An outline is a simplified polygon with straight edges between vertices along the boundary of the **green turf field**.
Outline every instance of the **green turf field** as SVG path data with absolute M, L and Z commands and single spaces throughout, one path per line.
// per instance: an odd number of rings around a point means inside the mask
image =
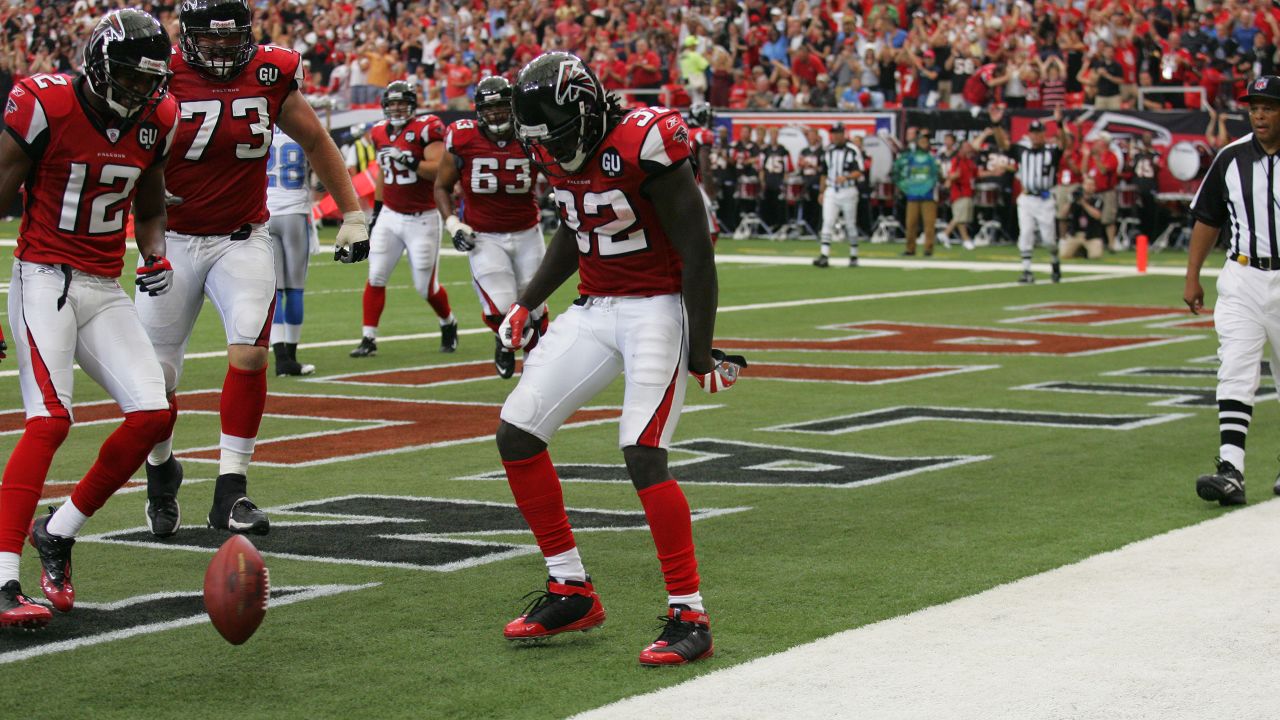
M 270 377 L 269 414 L 287 400 L 295 410 L 264 420 L 259 457 L 278 441 L 277 464 L 252 470 L 250 493 L 263 508 L 312 503 L 272 514 L 273 532 L 261 541 L 275 589 L 310 587 L 280 595 L 257 634 L 242 647 L 227 645 L 200 616 L 199 592 L 214 536 L 199 529 L 213 483 L 190 483 L 182 492 L 185 529 L 174 539 L 144 547 L 126 544 L 143 526 L 143 494 L 119 494 L 92 520 L 74 554 L 78 608 L 39 634 L 0 634 L 0 705 L 14 715 L 109 718 L 219 716 L 262 717 L 559 718 L 831 634 L 970 594 L 1219 514 L 1195 497 L 1192 483 L 1216 454 L 1212 329 L 1165 326 L 1183 315 L 1097 325 L 1024 320 L 1053 310 L 1018 306 L 1060 304 L 1181 308 L 1182 279 L 1170 276 L 1116 277 L 1070 273 L 1062 285 L 1016 286 L 1016 272 L 893 268 L 721 263 L 718 335 L 757 365 L 731 393 L 710 397 L 692 389 L 671 456 L 695 513 L 694 533 L 716 644 L 716 657 L 688 668 L 644 671 L 635 656 L 655 636 L 666 595 L 638 500 L 626 482 L 566 482 L 565 492 L 583 555 L 610 617 L 604 629 L 531 647 L 508 645 L 500 632 L 545 575 L 514 510 L 501 469 L 491 437 L 499 406 L 514 385 L 495 378 L 432 386 L 395 384 L 405 368 L 492 360 L 493 340 L 482 328 L 464 259 L 443 256 L 440 273 L 464 330 L 457 355 L 441 355 L 436 337 L 393 339 L 436 331 L 430 309 L 414 294 L 403 264 L 391 282 L 378 357 L 357 361 L 346 356 L 358 340 L 364 267 L 340 265 L 313 257 L 301 359 L 318 365 L 317 381 Z M 569 466 L 620 463 L 614 422 L 562 429 L 550 449 L 564 476 L 616 481 L 618 468 Z M 182 391 L 217 391 L 226 372 L 221 328 L 207 303 L 188 353 L 213 353 L 187 362 Z M 50 481 L 74 481 L 84 472 L 113 422 L 76 426 L 51 468 Z M 1280 440 L 1260 431 L 1250 441 L 1253 502 L 1264 501 Z M 177 449 L 217 446 L 217 414 L 186 411 L 177 427 Z M 719 253 L 809 256 L 811 243 L 724 240 Z M 781 427 L 889 409 L 933 408 L 885 414 L 884 424 L 832 434 L 837 421 L 807 430 Z M 367 436 L 392 449 L 441 441 L 438 446 L 357 457 L 342 443 Z M 939 251 L 938 259 L 1014 260 L 1012 247 Z M 767 349 L 763 340 L 853 338 L 836 347 Z M 77 374 L 77 409 L 106 397 L 84 374 Z M 29 547 L 24 555 L 23 586 L 38 596 L 38 563 Z M 5 376 L 0 410 L 21 410 L 16 378 Z M 325 381 L 325 376 L 377 370 L 385 373 L 360 385 Z M 1144 339 L 1106 352 L 1080 335 Z M 910 418 L 921 413 L 960 415 L 981 408 L 985 422 Z M 1092 386 L 1093 393 L 1017 388 L 1052 382 Z M 1276 405 L 1259 401 L 1254 422 L 1276 427 Z M 213 478 L 217 465 L 186 462 L 188 479 Z M 11 411 L 0 448 L 11 450 L 21 420 Z M 391 432 L 370 425 L 406 407 L 416 401 Z M 618 406 L 622 385 L 616 382 L 592 407 Z M 863 256 L 890 258 L 901 246 L 872 246 Z M 1154 396 L 1124 385 L 1185 388 Z M 1155 263 L 1178 266 L 1184 255 L 1164 252 Z M 550 303 L 557 312 L 573 298 L 569 287 Z M 1063 426 L 1106 421 L 1129 429 Z M 884 373 L 920 376 L 871 384 Z

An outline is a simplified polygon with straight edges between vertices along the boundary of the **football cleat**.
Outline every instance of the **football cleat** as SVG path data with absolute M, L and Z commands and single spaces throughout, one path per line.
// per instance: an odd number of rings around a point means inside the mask
M 1018 279 L 1018 283 L 1023 284 L 1034 284 L 1035 280 L 1033 273 L 1030 271 L 1023 271 Z
M 849 260 L 848 267 L 855 268 L 859 266 L 859 259 L 856 257 L 850 257 Z
M 275 356 L 277 377 L 284 376 L 304 376 L 313 374 L 316 370 L 314 365 L 300 363 L 296 358 L 297 343 L 276 343 L 272 345 Z
M 563 583 L 548 577 L 546 591 L 533 591 L 524 597 L 534 596 L 519 617 L 508 623 L 504 629 L 504 637 L 509 640 L 532 640 L 549 637 L 566 632 L 591 630 L 602 625 L 607 617 L 602 605 L 590 581 L 567 581 Z
M 28 629 L 37 629 L 45 627 L 52 620 L 52 613 L 48 608 L 38 604 L 23 593 L 18 580 L 11 580 L 0 587 L 0 628 L 9 627 Z
M 223 498 L 216 499 L 207 519 L 208 526 L 215 529 L 227 530 L 234 533 L 261 535 L 268 535 L 270 528 L 269 517 L 245 496 L 228 496 Z
M 819 256 L 812 262 L 813 266 L 817 267 L 824 268 L 829 266 L 829 258 L 826 256 Z
M 710 657 L 714 651 L 708 616 L 705 612 L 694 611 L 683 605 L 669 606 L 667 615 L 657 617 L 664 623 L 662 631 L 658 638 L 640 653 L 639 662 L 646 666 L 659 666 L 680 665 Z
M 495 338 L 496 346 L 494 360 L 496 370 L 499 377 L 503 379 L 510 379 L 514 374 L 516 366 L 516 360 L 514 351 L 506 348 L 502 343 L 500 338 Z
M 1051 283 L 1060 283 L 1062 278 L 1060 262 L 1055 260 L 1051 266 Z
M 455 352 L 458 346 L 458 326 L 456 320 L 448 324 L 440 326 L 441 339 L 440 352 L 451 353 Z
M 54 607 L 61 612 L 68 612 L 74 607 L 74 589 L 71 578 L 71 551 L 75 543 L 75 538 L 60 537 L 50 534 L 47 529 L 48 522 L 55 510 L 50 507 L 49 514 L 33 521 L 28 538 L 29 544 L 38 552 L 42 567 L 40 582 L 41 590 Z
M 350 357 L 356 358 L 373 356 L 377 354 L 377 345 L 375 341 L 372 337 L 364 336 L 358 347 L 352 350 L 349 354 Z
M 145 464 L 148 482 L 147 488 L 146 515 L 147 527 L 152 534 L 160 538 L 172 537 L 181 527 L 181 511 L 176 495 L 183 479 L 183 468 L 179 461 L 171 454 L 167 461 L 159 465 Z
M 1246 503 L 1245 483 L 1242 473 L 1230 463 L 1219 458 L 1216 462 L 1216 473 L 1200 476 L 1196 482 L 1196 491 L 1199 497 L 1207 501 L 1216 501 L 1222 506 L 1242 505 Z

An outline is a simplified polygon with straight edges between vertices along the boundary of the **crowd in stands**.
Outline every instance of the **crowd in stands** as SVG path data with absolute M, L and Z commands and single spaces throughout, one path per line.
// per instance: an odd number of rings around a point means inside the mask
M 381 87 L 402 77 L 417 83 L 426 109 L 468 108 L 475 83 L 492 73 L 511 75 L 544 49 L 568 49 L 586 58 L 608 89 L 624 91 L 635 102 L 663 101 L 676 106 L 704 99 L 717 108 L 787 109 L 1006 106 L 1051 109 L 1074 106 L 1167 108 L 1200 107 L 1200 91 L 1138 94 L 1138 88 L 1199 88 L 1213 108 L 1229 107 L 1250 78 L 1275 71 L 1280 11 L 1270 0 L 1210 0 L 1201 11 L 1182 0 L 954 0 L 799 0 L 788 2 L 716 0 L 495 0 L 402 2 L 395 0 L 253 0 L 260 40 L 297 49 L 309 64 L 308 93 L 358 105 L 376 102 Z M 177 36 L 176 6 L 173 2 L 104 0 L 0 0 L 0 90 L 29 73 L 75 70 L 83 38 L 106 9 L 133 4 L 154 13 Z

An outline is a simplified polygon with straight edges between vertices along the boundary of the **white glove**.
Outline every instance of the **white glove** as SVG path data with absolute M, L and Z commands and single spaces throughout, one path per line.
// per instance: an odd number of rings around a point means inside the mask
M 461 231 L 468 234 L 475 234 L 471 226 L 463 222 L 455 215 L 450 215 L 445 221 L 445 227 L 451 235 Z
M 525 346 L 532 338 L 535 332 L 534 323 L 531 322 L 529 309 L 514 302 L 499 327 L 498 336 L 504 347 L 508 349 L 515 350 Z
M 338 231 L 335 242 L 334 260 L 346 263 L 360 262 L 369 256 L 369 236 L 366 215 L 361 211 L 357 210 L 343 214 L 343 222 Z
M 712 349 L 712 356 L 715 363 L 711 371 L 704 373 L 691 372 L 700 387 L 708 394 L 712 394 L 730 389 L 738 381 L 741 370 L 747 367 L 746 358 L 740 355 L 728 355 L 717 349 Z
M 412 171 L 416 172 L 421 160 L 410 151 L 399 148 L 392 148 L 385 151 L 386 155 L 395 163 Z

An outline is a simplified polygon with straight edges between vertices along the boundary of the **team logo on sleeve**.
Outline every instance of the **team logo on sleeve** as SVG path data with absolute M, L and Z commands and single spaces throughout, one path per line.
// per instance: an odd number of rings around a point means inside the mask
M 623 170 L 621 157 L 616 149 L 610 147 L 601 154 L 601 166 L 602 170 L 607 177 L 613 178 L 622 175 Z
M 6 104 L 5 115 L 17 112 L 18 108 L 17 104 L 13 98 L 9 98 Z
M 137 138 L 140 146 L 144 149 L 149 151 L 154 148 L 158 140 L 159 132 L 158 127 L 150 122 L 146 122 L 139 126 Z
M 682 143 L 688 143 L 688 132 L 687 127 L 681 126 L 676 131 L 673 136 L 676 141 Z
M 584 95 L 597 100 L 595 84 L 579 59 L 575 59 L 562 61 L 559 67 L 555 96 L 556 102 L 561 105 L 578 102 Z
M 279 81 L 281 74 L 280 69 L 276 66 L 268 63 L 259 67 L 257 73 L 257 78 L 260 85 L 267 86 L 273 85 Z

